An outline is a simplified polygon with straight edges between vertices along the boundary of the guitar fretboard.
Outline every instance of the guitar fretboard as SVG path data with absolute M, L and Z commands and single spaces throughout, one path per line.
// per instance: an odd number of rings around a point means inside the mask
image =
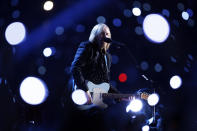
M 122 94 L 108 93 L 102 93 L 102 97 L 105 98 L 116 98 L 114 99 L 123 98 L 127 98 L 132 96 L 132 97 L 136 96 L 134 97 L 140 97 L 142 99 L 148 100 L 147 99 L 149 95 L 150 94 L 145 93 L 141 93 L 140 96 L 135 95 L 131 94 Z
M 132 94 L 120 94 L 108 93 L 104 93 L 101 95 L 105 98 L 126 98 L 131 96 L 135 96 Z

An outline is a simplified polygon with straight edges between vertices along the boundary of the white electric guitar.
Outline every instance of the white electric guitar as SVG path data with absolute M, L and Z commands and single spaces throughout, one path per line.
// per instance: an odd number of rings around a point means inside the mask
M 91 107 L 97 106 L 101 108 L 106 108 L 109 106 L 103 102 L 103 99 L 108 98 L 112 98 L 117 99 L 122 98 L 126 98 L 130 97 L 132 99 L 137 96 L 133 94 L 122 94 L 112 93 L 108 93 L 108 92 L 110 88 L 110 87 L 109 83 L 102 83 L 97 85 L 93 83 L 90 81 L 88 81 L 87 86 L 92 98 L 92 103 L 94 104 L 84 105 L 80 106 L 79 108 L 83 110 L 93 108 Z M 140 95 L 136 97 L 140 97 L 139 98 L 147 100 L 147 99 L 149 95 L 146 93 L 140 93 Z

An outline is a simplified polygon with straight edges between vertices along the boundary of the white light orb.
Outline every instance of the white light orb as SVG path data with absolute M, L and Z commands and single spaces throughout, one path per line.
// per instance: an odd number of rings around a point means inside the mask
M 189 18 L 189 13 L 185 11 L 182 12 L 182 17 L 184 20 L 188 20 Z
M 44 49 L 43 52 L 44 56 L 46 57 L 50 57 L 52 54 L 52 49 L 48 47 Z
M 83 104 L 87 103 L 87 98 L 86 94 L 83 90 L 79 89 L 75 90 L 72 94 L 72 99 L 75 104 L 80 105 L 85 105 Z
M 149 94 L 148 100 L 148 104 L 151 106 L 156 106 L 154 105 L 158 104 L 159 100 L 159 95 L 155 93 L 154 93 L 150 95 Z
M 44 102 L 48 95 L 48 90 L 45 83 L 40 79 L 35 77 L 28 77 L 24 79 L 21 84 L 19 89 L 20 91 L 20 95 L 23 100 L 27 103 L 31 105 L 36 105 L 40 104 Z
M 180 76 L 177 75 L 173 76 L 170 80 L 170 86 L 174 89 L 179 89 L 177 88 L 181 87 L 182 83 L 182 80 Z
M 132 11 L 133 15 L 138 16 L 142 15 L 141 14 L 141 12 L 140 8 L 135 7 L 135 8 L 132 9 Z
M 5 31 L 5 37 L 7 41 L 10 45 L 17 45 L 21 43 L 25 38 L 26 34 L 26 30 L 24 24 L 20 22 L 14 22 L 10 24 L 9 24 Z
M 143 105 L 141 101 L 139 99 L 135 99 L 133 100 L 132 100 L 128 106 L 127 105 L 126 112 L 132 111 L 133 112 L 138 112 L 142 109 Z
M 142 131 L 149 131 L 150 129 L 151 128 L 147 125 L 146 125 L 142 127 Z
M 170 28 L 167 20 L 162 16 L 158 14 L 150 14 L 146 16 L 143 22 L 143 30 L 145 35 L 148 39 L 149 40 L 154 43 L 160 43 L 165 42 L 168 37 L 170 32 Z
M 45 2 L 43 7 L 45 11 L 49 11 L 53 9 L 53 5 L 54 5 L 52 1 L 47 1 Z

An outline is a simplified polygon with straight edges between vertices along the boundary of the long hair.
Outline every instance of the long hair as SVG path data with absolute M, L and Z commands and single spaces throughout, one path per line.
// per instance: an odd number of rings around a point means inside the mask
M 101 23 L 96 25 L 95 25 L 92 30 L 89 37 L 89 41 L 93 43 L 97 41 L 97 37 L 103 32 L 103 28 L 105 27 L 109 27 L 105 24 Z

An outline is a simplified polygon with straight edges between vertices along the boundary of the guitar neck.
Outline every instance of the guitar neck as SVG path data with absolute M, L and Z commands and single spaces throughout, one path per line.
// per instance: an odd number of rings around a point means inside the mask
M 142 99 L 147 100 L 149 95 L 150 94 L 144 93 L 140 93 L 142 94 L 135 96 L 137 95 L 131 94 L 121 94 L 107 93 L 102 93 L 102 97 L 105 98 L 111 98 L 115 99 L 122 98 L 135 97 L 133 96 L 138 97 Z
M 121 94 L 107 93 L 102 93 L 102 97 L 105 98 L 112 98 L 116 99 L 121 98 L 126 98 L 131 96 L 135 96 L 132 94 Z

